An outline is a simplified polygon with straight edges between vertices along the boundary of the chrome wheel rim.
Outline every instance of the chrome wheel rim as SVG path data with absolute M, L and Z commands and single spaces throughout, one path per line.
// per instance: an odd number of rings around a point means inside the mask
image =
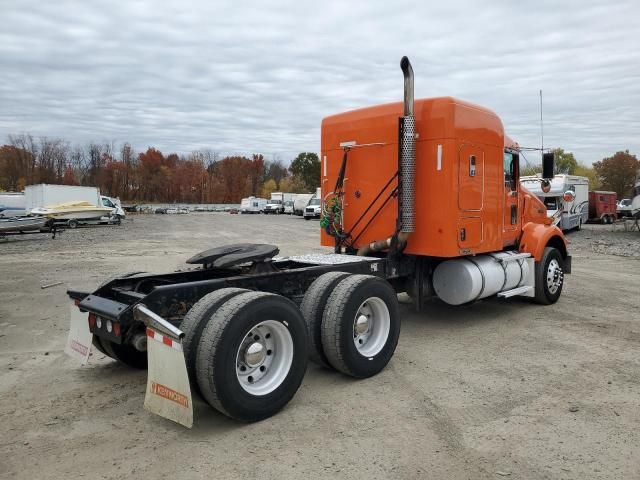
M 354 344 L 359 353 L 366 357 L 372 357 L 379 353 L 384 347 L 389 336 L 391 322 L 388 308 L 385 302 L 381 299 L 377 297 L 371 297 L 363 302 L 358 309 L 355 316 L 353 324 L 353 338 Z
M 549 263 L 546 274 L 547 288 L 551 294 L 555 294 L 559 289 L 562 284 L 563 280 L 563 272 L 561 267 L 556 259 L 552 259 Z
M 238 349 L 236 357 L 236 370 L 237 378 L 242 388 L 247 392 L 256 396 L 267 395 L 279 387 L 288 375 L 293 361 L 293 340 L 288 328 L 279 321 L 271 320 L 266 320 L 254 326 L 244 337 Z

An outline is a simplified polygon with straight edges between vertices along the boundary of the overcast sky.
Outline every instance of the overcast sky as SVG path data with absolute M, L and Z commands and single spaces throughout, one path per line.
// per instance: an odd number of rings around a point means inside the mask
M 585 165 L 624 148 L 640 155 L 640 1 L 523 1 L 499 0 L 476 2 L 411 2 L 390 1 L 344 2 L 140 1 L 0 0 L 0 143 L 10 134 L 27 132 L 37 136 L 62 137 L 74 143 L 93 141 L 131 142 L 138 151 L 154 145 L 165 153 L 185 153 L 208 147 L 223 154 L 260 152 L 288 161 L 299 151 L 318 151 L 320 119 L 336 112 L 402 99 L 401 55 L 409 55 L 416 75 L 416 97 L 451 95 L 489 107 L 501 117 L 508 133 L 523 146 L 540 146 L 539 88 L 544 94 L 545 145 L 572 150 Z

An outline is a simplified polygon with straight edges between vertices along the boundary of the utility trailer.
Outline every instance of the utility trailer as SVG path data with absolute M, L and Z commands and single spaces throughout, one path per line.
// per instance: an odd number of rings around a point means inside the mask
M 436 297 L 451 305 L 469 304 L 487 297 L 528 296 L 542 305 L 557 302 L 572 264 L 564 234 L 548 219 L 544 204 L 519 183 L 519 150 L 504 133 L 500 119 L 487 109 L 448 97 L 413 101 L 413 71 L 406 56 L 401 62 L 405 86 L 405 102 L 368 108 L 329 117 L 322 123 L 322 244 L 333 248 L 334 253 L 279 257 L 276 245 L 242 244 L 213 248 L 188 259 L 191 269 L 164 274 L 130 273 L 104 283 L 94 292 L 71 290 L 71 327 L 65 351 L 85 363 L 92 347 L 129 366 L 149 369 L 145 405 L 152 412 L 190 427 L 193 422 L 191 390 L 197 392 L 215 409 L 240 421 L 256 421 L 274 415 L 295 395 L 304 375 L 308 359 L 356 378 L 368 378 L 383 370 L 394 354 L 400 332 L 397 293 L 407 292 L 419 312 L 429 298 Z
M 589 222 L 607 224 L 612 224 L 618 219 L 617 208 L 617 193 L 612 191 L 589 191 L 589 200 L 588 204 L 589 208 Z

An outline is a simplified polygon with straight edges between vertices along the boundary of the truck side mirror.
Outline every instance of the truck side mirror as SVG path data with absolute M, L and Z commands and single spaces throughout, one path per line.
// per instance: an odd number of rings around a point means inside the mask
M 548 153 L 543 153 L 542 160 L 542 165 L 543 169 L 542 178 L 547 179 L 552 179 L 554 176 L 554 152 Z
M 543 192 L 544 193 L 548 193 L 551 189 L 551 185 L 549 181 L 550 180 L 542 179 L 541 182 L 541 189 Z
M 575 193 L 573 191 L 569 190 L 567 190 L 563 195 L 563 199 L 564 201 L 569 203 L 574 201 L 575 197 Z

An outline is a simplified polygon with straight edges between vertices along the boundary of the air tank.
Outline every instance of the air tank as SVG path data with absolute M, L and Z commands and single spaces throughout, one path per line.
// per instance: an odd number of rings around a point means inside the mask
M 436 268 L 433 275 L 433 287 L 438 297 L 450 305 L 459 305 L 494 295 L 500 292 L 513 289 L 522 286 L 529 273 L 529 264 L 523 259 L 509 259 L 518 252 L 503 252 L 492 254 L 464 257 L 445 261 L 439 264 Z

